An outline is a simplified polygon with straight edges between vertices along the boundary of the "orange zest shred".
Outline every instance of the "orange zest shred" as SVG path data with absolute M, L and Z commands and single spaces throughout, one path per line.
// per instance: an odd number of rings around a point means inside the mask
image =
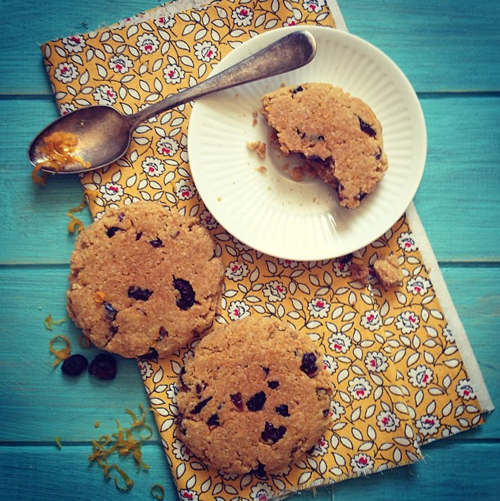
M 57 436 L 53 439 L 55 439 L 55 442 L 58 448 L 60 449 L 62 448 L 62 444 L 60 439 L 61 438 Z
M 37 164 L 33 169 L 31 173 L 31 175 L 33 183 L 38 184 L 45 185 L 46 181 L 49 176 L 49 172 L 42 171 L 43 165 L 41 164 Z
M 165 488 L 160 484 L 154 484 L 151 488 L 151 496 L 158 500 L 163 500 L 165 495 Z
M 71 212 L 67 212 L 67 216 L 71 218 L 67 226 L 67 228 L 68 232 L 72 234 L 81 232 L 84 228 L 84 225 L 82 221 L 74 216 Z
M 134 486 L 134 482 L 127 474 L 122 468 L 115 464 L 107 465 L 109 464 L 104 464 L 102 467 L 104 474 L 106 478 L 113 478 L 114 481 L 117 488 L 122 491 L 128 491 Z M 119 476 L 112 476 L 110 473 L 111 470 L 115 470 Z M 124 486 L 120 485 L 119 480 L 120 476 L 126 484 Z
M 53 320 L 51 313 L 44 320 L 44 325 L 48 330 L 53 331 L 53 327 L 56 325 L 59 325 L 67 321 L 67 319 L 69 318 L 65 317 L 57 321 Z
M 56 358 L 56 359 L 52 364 L 53 367 L 55 367 L 61 362 L 70 356 L 71 352 L 71 346 L 70 341 L 68 337 L 64 335 L 57 335 L 52 338 L 49 343 L 49 347 L 50 351 Z M 54 344 L 61 342 L 65 345 L 62 349 L 57 349 Z
M 118 420 L 116 420 L 118 431 L 110 435 L 103 435 L 98 439 L 92 441 L 93 452 L 89 457 L 89 462 L 96 462 L 103 471 L 105 478 L 113 478 L 118 489 L 127 491 L 133 487 L 134 481 L 120 467 L 115 464 L 109 464 L 107 459 L 114 454 L 121 456 L 132 457 L 135 463 L 137 471 L 141 468 L 148 470 L 150 466 L 144 462 L 142 458 L 142 442 L 150 438 L 153 433 L 151 426 L 145 423 L 146 413 L 147 413 L 142 404 L 139 404 L 142 414 L 139 418 L 129 409 L 125 410 L 132 418 L 133 421 L 129 428 L 123 428 Z M 118 477 L 110 475 L 110 470 L 114 470 L 124 480 L 125 486 L 120 485 Z M 145 429 L 148 432 L 146 436 L 141 436 L 140 432 Z M 134 431 L 138 431 L 140 436 L 136 437 Z
M 84 161 L 74 153 L 78 142 L 77 135 L 61 131 L 58 131 L 44 138 L 44 143 L 40 148 L 40 153 L 46 157 L 46 160 L 38 163 L 35 168 L 37 174 L 40 170 L 45 168 L 55 172 L 59 171 L 68 165 L 78 164 L 86 168 L 90 167 L 90 163 Z
M 69 210 L 70 213 L 75 213 L 80 211 L 84 209 L 86 205 L 86 203 L 85 202 L 81 202 L 78 206 L 70 209 Z
M 67 226 L 68 232 L 72 234 L 76 232 L 79 233 L 84 229 L 84 225 L 82 221 L 74 216 L 74 213 L 78 212 L 85 208 L 86 204 L 83 200 L 77 207 L 69 209 L 66 215 L 71 219 Z
M 96 291 L 94 295 L 94 298 L 95 302 L 99 303 L 103 303 L 105 301 L 106 297 L 105 293 L 102 291 Z

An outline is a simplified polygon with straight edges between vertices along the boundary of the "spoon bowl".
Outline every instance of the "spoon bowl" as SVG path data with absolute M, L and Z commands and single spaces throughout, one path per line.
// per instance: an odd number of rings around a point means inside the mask
M 316 43 L 312 35 L 306 31 L 297 31 L 283 37 L 247 58 L 199 84 L 181 91 L 132 115 L 124 115 L 113 108 L 106 106 L 88 106 L 63 116 L 53 122 L 39 133 L 32 142 L 28 150 L 29 161 L 35 166 L 48 159 L 42 148 L 47 137 L 56 132 L 62 132 L 76 135 L 77 143 L 74 154 L 86 163 L 88 168 L 77 162 L 67 164 L 59 170 L 43 167 L 44 171 L 63 174 L 87 172 L 110 164 L 122 157 L 128 149 L 134 129 L 141 123 L 158 114 L 185 103 L 215 92 L 258 80 L 278 75 L 301 67 L 312 61 L 316 53 Z

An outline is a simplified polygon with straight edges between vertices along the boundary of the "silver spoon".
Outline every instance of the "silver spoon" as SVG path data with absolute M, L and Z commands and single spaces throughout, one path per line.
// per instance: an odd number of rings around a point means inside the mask
M 303 66 L 312 60 L 316 53 L 316 43 L 312 35 L 305 31 L 298 31 L 285 36 L 249 57 L 197 85 L 184 90 L 146 108 L 135 114 L 127 116 L 108 106 L 88 106 L 61 117 L 42 130 L 31 143 L 28 152 L 29 160 L 34 166 L 48 158 L 39 150 L 44 143 L 44 138 L 58 131 L 74 134 L 78 140 L 75 155 L 89 163 L 90 167 L 83 167 L 80 163 L 69 164 L 56 172 L 63 174 L 86 172 L 106 166 L 122 157 L 128 149 L 133 131 L 139 124 L 160 113 L 208 94 L 250 82 L 281 74 Z M 54 169 L 45 166 L 42 170 L 54 173 Z

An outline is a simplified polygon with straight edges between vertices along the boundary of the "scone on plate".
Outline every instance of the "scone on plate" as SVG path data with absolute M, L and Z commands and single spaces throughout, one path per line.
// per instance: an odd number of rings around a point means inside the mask
M 214 243 L 209 233 L 196 219 L 183 216 L 155 202 L 140 202 L 118 209 L 111 209 L 78 235 L 70 263 L 69 288 L 67 292 L 67 309 L 74 322 L 97 347 L 129 358 L 142 356 L 151 352 L 163 357 L 183 347 L 211 326 L 220 298 L 224 269 L 220 259 L 214 256 Z
M 223 326 L 217 326 L 201 340 L 194 350 L 194 357 L 187 361 L 180 376 L 177 402 L 179 411 L 178 436 L 194 454 L 207 464 L 222 472 L 243 474 L 252 471 L 264 471 L 269 474 L 280 473 L 314 446 L 331 424 L 330 405 L 333 381 L 323 366 L 323 356 L 307 335 L 278 320 L 251 316 Z
M 341 89 L 325 83 L 308 83 L 295 87 L 283 87 L 262 97 L 262 113 L 275 132 L 277 141 L 282 152 L 286 154 L 299 153 L 304 157 L 306 167 L 314 169 L 322 180 L 333 186 L 338 193 L 340 204 L 350 209 L 358 207 L 365 196 L 372 192 L 383 177 L 388 167 L 388 161 L 383 147 L 382 126 L 370 107 L 360 99 L 352 96 Z

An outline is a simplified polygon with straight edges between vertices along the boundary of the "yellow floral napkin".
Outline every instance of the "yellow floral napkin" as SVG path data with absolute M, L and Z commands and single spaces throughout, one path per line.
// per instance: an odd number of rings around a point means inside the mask
M 137 128 L 126 156 L 110 167 L 82 175 L 81 180 L 92 215 L 98 218 L 106 207 L 116 207 L 142 200 L 158 201 L 185 214 L 198 217 L 213 235 L 226 268 L 222 303 L 216 322 L 223 324 L 251 315 L 275 316 L 304 331 L 326 352 L 324 363 L 331 376 L 334 393 L 331 409 L 332 427 L 304 459 L 292 465 L 285 474 L 273 476 L 259 471 L 240 476 L 214 471 L 195 458 L 176 436 L 176 379 L 193 345 L 165 360 L 143 359 L 137 361 L 156 417 L 161 438 L 181 499 L 279 499 L 293 492 L 418 461 L 421 457 L 420 445 L 449 436 L 482 423 L 482 414 L 493 407 L 464 332 L 448 294 L 413 204 L 393 227 L 372 244 L 344 258 L 315 262 L 295 262 L 264 255 L 234 239 L 221 227 L 205 207 L 191 178 L 187 155 L 187 128 L 192 105 L 186 104 L 150 120 Z M 173 2 L 88 34 L 77 34 L 44 44 L 42 50 L 59 109 L 63 114 L 85 105 L 104 104 L 129 114 L 206 78 L 217 62 L 245 40 L 272 29 L 301 23 L 346 29 L 336 2 L 321 0 L 202 0 Z M 376 258 L 395 253 L 405 276 L 402 286 L 384 290 L 371 271 Z M 360 281 L 356 273 L 362 266 L 370 270 L 367 281 Z

